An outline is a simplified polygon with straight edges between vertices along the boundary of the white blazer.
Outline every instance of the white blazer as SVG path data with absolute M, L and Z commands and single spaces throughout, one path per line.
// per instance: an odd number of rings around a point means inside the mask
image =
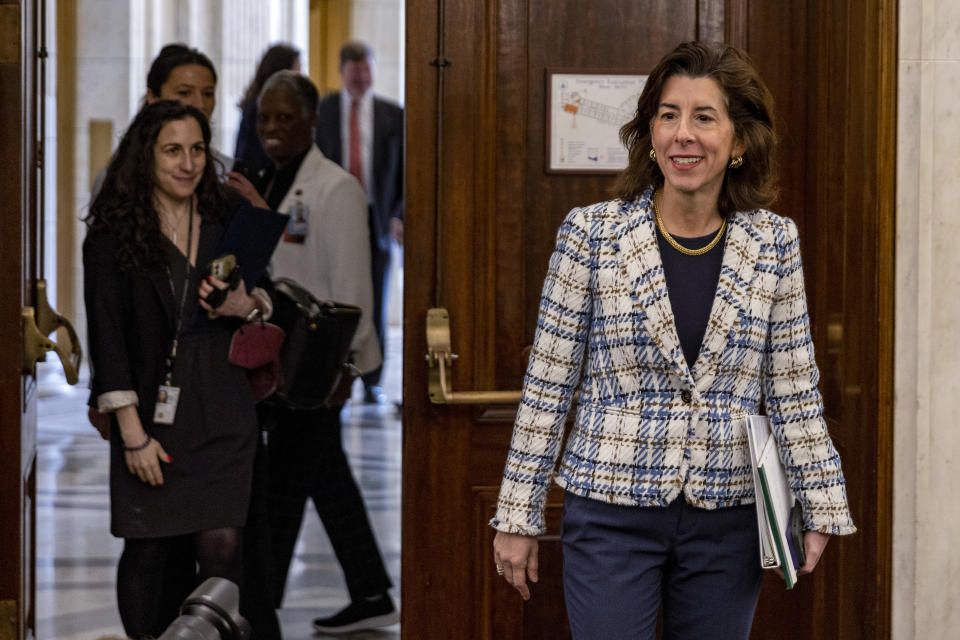
M 374 370 L 381 364 L 382 357 L 372 321 L 373 301 L 367 197 L 358 181 L 340 166 L 326 158 L 315 144 L 304 158 L 291 187 L 279 207 L 279 211 L 293 216 L 298 208 L 305 207 L 308 229 L 305 241 L 300 244 L 281 239 L 272 259 L 272 277 L 291 277 L 318 298 L 356 305 L 362 309 L 362 316 L 351 346 L 351 354 L 354 364 L 364 373 Z

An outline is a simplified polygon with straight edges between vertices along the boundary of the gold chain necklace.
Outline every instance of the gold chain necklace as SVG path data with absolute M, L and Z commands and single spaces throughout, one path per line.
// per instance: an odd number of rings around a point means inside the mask
M 719 230 L 710 243 L 703 247 L 698 249 L 690 249 L 678 243 L 666 229 L 662 221 L 659 211 L 659 198 L 662 191 L 658 190 L 654 192 L 653 205 L 655 216 L 655 220 L 658 228 L 668 244 L 681 253 L 690 256 L 697 256 L 705 254 L 715 247 L 723 236 L 726 226 L 726 220 L 724 219 Z

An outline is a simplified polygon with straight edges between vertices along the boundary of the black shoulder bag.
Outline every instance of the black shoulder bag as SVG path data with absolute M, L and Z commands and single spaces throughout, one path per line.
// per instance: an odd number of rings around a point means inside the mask
M 351 344 L 362 314 L 359 307 L 336 302 L 319 300 L 295 281 L 287 278 L 279 278 L 274 281 L 275 293 L 275 308 L 271 320 L 285 331 L 286 337 L 280 353 L 281 382 L 272 399 L 280 405 L 299 410 L 315 410 L 326 406 L 330 394 L 336 387 L 348 358 Z

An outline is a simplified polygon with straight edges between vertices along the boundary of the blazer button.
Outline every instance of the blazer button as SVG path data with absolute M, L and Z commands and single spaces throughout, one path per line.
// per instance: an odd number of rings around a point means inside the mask
M 689 389 L 682 390 L 680 395 L 681 399 L 684 403 L 690 403 L 692 400 L 692 394 Z

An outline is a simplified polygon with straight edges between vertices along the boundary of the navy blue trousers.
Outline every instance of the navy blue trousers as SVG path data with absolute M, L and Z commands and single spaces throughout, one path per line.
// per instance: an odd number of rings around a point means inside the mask
M 682 496 L 666 507 L 635 507 L 614 505 L 566 493 L 562 523 L 563 575 L 566 605 L 574 640 L 646 640 L 655 638 L 658 612 L 662 605 L 664 640 L 744 640 L 748 638 L 762 580 L 759 558 L 756 513 L 753 505 L 713 510 L 699 509 L 686 504 Z

